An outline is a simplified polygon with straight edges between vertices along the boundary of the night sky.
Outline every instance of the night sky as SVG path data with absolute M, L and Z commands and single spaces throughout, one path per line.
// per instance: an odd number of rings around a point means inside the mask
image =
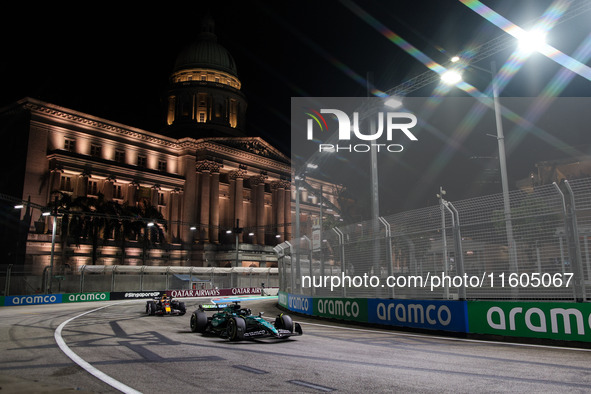
M 440 64 L 459 52 L 476 47 L 506 33 L 459 1 L 450 0 L 410 1 L 305 1 L 234 1 L 212 2 L 177 2 L 150 7 L 145 1 L 125 10 L 120 3 L 100 3 L 95 7 L 62 8 L 54 3 L 7 7 L 2 25 L 3 48 L 0 63 L 1 107 L 28 96 L 157 133 L 162 126 L 162 100 L 177 53 L 198 36 L 201 17 L 208 8 L 213 17 L 218 40 L 234 57 L 248 102 L 246 133 L 262 137 L 289 155 L 290 146 L 290 97 L 328 97 L 367 96 L 366 76 L 371 73 L 376 88 L 384 92 L 430 69 L 395 43 L 392 35 L 363 16 L 363 12 Z M 535 97 L 541 95 L 548 82 L 562 67 L 540 54 L 534 54 L 526 61 L 500 95 L 511 97 Z M 570 16 L 568 20 L 550 30 L 547 42 L 570 56 L 591 31 L 591 10 Z M 552 2 L 544 0 L 485 1 L 485 4 L 520 27 L 528 28 Z M 526 177 L 536 160 L 550 160 L 556 157 L 529 156 L 525 146 L 508 157 L 509 174 L 512 181 Z M 561 88 L 560 96 L 590 97 L 591 80 L 576 76 Z M 435 191 L 456 170 L 449 168 L 436 183 L 427 187 L 430 192 L 403 206 L 410 207 L 436 204 Z M 491 78 L 486 74 L 472 71 L 464 78 L 483 92 Z M 511 53 L 510 49 L 496 52 L 476 65 L 485 69 L 493 59 L 501 68 Z M 579 132 L 568 141 L 584 149 L 591 142 Z M 488 149 L 475 149 L 473 156 L 496 156 L 494 139 Z M 431 84 L 409 95 L 429 97 L 437 85 Z M 453 88 L 448 95 L 467 96 L 462 91 Z M 459 189 L 451 199 L 468 196 Z M 482 133 L 495 132 L 493 125 Z M 446 141 L 437 141 L 443 150 Z

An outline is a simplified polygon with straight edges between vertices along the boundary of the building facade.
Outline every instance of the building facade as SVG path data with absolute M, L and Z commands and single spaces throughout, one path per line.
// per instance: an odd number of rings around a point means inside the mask
M 55 266 L 73 269 L 81 265 L 100 264 L 223 266 L 274 266 L 277 260 L 272 246 L 292 238 L 292 203 L 295 197 L 289 158 L 260 137 L 247 136 L 245 128 L 246 101 L 233 57 L 217 41 L 211 20 L 205 19 L 199 39 L 179 54 L 172 73 L 166 100 L 166 127 L 156 133 L 132 127 L 31 98 L 26 98 L 1 111 L 2 130 L 19 136 L 21 154 L 10 162 L 20 169 L 10 176 L 15 180 L 4 184 L 1 193 L 27 201 L 19 219 L 27 221 L 25 262 L 38 271 L 55 259 Z M 153 207 L 158 213 L 158 220 L 151 222 L 149 217 L 143 216 L 146 228 L 117 242 L 116 232 L 102 228 L 98 242 L 63 240 L 59 231 L 64 231 L 63 214 L 43 216 L 42 211 L 64 196 L 69 200 L 92 199 L 121 207 Z M 309 223 L 318 210 L 319 200 L 304 189 L 301 200 L 302 223 Z M 323 185 L 324 199 L 336 204 L 333 184 L 310 180 L 316 186 Z M 165 239 L 151 243 L 147 227 L 156 223 Z M 51 241 L 54 216 L 58 235 Z

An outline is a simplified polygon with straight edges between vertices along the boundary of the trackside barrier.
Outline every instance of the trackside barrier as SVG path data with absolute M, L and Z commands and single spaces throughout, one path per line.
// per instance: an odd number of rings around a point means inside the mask
M 36 294 L 38 295 L 15 296 L 5 296 L 4 305 L 5 306 L 30 305 L 49 304 L 57 304 L 62 303 L 62 294 Z
M 71 293 L 62 295 L 62 303 L 86 302 L 95 301 L 106 301 L 110 300 L 110 293 L 106 292 L 98 292 L 94 293 Z
M 44 294 L 13 296 L 2 296 L 0 299 L 0 306 L 12 306 L 52 304 L 117 300 L 134 299 L 142 299 L 158 297 L 165 293 L 169 296 L 176 298 L 191 297 L 222 296 L 245 295 L 261 295 L 261 288 L 253 287 L 251 288 L 238 288 L 198 290 L 178 290 L 166 291 L 162 290 L 148 291 L 112 292 L 69 293 L 63 294 Z M 276 295 L 279 288 L 264 288 L 265 295 Z
M 435 330 L 473 334 L 483 334 L 517 338 L 537 338 L 564 341 L 591 342 L 591 304 L 581 303 L 546 302 L 478 301 L 451 301 L 429 300 L 387 299 L 341 298 L 312 297 L 287 293 L 279 290 L 278 299 L 279 305 L 291 311 L 319 317 L 392 326 Z
M 581 303 L 535 302 L 472 301 L 468 301 L 468 317 L 470 333 L 487 334 L 515 337 L 540 338 L 558 340 L 591 342 L 591 304 Z
M 217 289 L 206 289 L 184 290 L 175 290 L 167 291 L 167 295 L 168 295 L 174 298 L 193 297 L 222 296 L 247 295 L 260 295 L 263 289 L 259 287 L 247 287 L 245 288 Z M 266 295 L 277 294 L 278 288 L 263 288 Z
M 313 316 L 335 319 L 393 326 L 457 332 L 467 332 L 468 328 L 467 311 L 467 305 L 465 301 L 418 300 L 400 299 L 333 298 L 321 297 L 312 297 L 292 294 L 280 291 L 278 297 L 279 304 L 292 311 Z

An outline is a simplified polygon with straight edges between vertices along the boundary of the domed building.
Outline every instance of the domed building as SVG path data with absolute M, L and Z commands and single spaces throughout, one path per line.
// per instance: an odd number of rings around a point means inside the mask
M 196 138 L 216 136 L 245 136 L 245 116 L 247 105 L 244 95 L 240 90 L 241 86 L 235 62 L 231 54 L 221 45 L 217 42 L 217 38 L 214 32 L 214 22 L 209 16 L 203 19 L 201 31 L 196 41 L 184 49 L 177 57 L 170 80 L 170 87 L 167 99 L 168 106 L 167 115 L 168 134 L 181 137 L 188 136 Z
M 259 137 L 247 136 L 245 122 L 247 100 L 242 91 L 237 66 L 232 56 L 217 40 L 212 19 L 206 17 L 196 41 L 179 53 L 171 74 L 166 99 L 165 128 L 157 132 L 147 131 L 35 99 L 25 98 L 0 111 L 0 128 L 7 135 L 14 135 L 11 148 L 21 153 L 19 163 L 5 160 L 4 165 L 14 169 L 4 178 L 0 192 L 7 211 L 14 210 L 12 205 L 24 205 L 22 212 L 11 212 L 13 226 L 5 226 L 5 243 L 19 245 L 15 254 L 7 258 L 23 262 L 39 273 L 47 267 L 53 253 L 57 270 L 66 266 L 73 270 L 83 265 L 237 266 L 248 267 L 276 266 L 278 259 L 272 247 L 291 238 L 291 202 L 296 195 L 291 183 L 290 158 Z M 83 211 L 86 219 L 96 216 L 116 220 L 114 228 L 105 221 L 94 233 L 94 237 L 72 233 L 72 219 Z M 302 190 L 302 216 L 318 212 L 318 199 Z M 62 210 L 49 216 L 42 215 L 57 200 Z M 335 203 L 331 185 L 324 184 L 325 198 Z M 84 202 L 95 201 L 91 207 L 72 206 Z M 55 216 L 57 240 L 51 241 Z M 151 236 L 156 228 L 161 232 L 161 237 Z M 319 182 L 309 180 L 310 187 L 319 186 Z

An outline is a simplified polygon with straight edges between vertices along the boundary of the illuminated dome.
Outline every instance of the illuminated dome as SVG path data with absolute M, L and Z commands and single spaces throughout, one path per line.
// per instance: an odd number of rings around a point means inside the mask
M 234 60 L 230 53 L 221 45 L 217 41 L 212 18 L 208 15 L 203 19 L 200 32 L 195 42 L 184 49 L 178 56 L 169 80 L 169 88 L 167 94 L 167 102 L 166 124 L 168 128 L 168 133 L 176 138 L 185 137 L 201 138 L 212 136 L 244 136 L 245 114 L 247 106 L 246 98 L 241 91 L 241 82 L 238 77 L 237 68 Z
M 214 23 L 210 16 L 203 19 L 201 31 L 196 42 L 185 48 L 179 55 L 176 60 L 174 68 L 175 72 L 183 70 L 203 68 L 206 69 L 213 69 L 225 72 L 235 77 L 238 76 L 236 64 L 231 54 L 222 46 L 217 41 L 217 37 L 214 33 Z

